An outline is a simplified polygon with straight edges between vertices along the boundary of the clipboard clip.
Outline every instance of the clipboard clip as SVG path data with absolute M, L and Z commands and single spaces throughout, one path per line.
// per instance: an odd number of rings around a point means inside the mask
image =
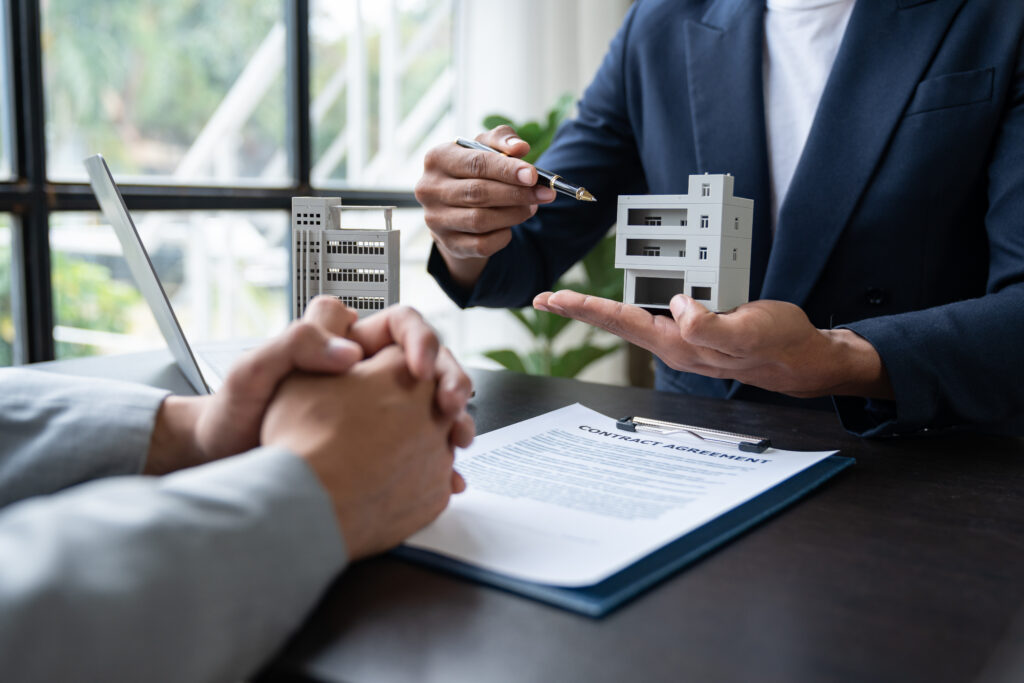
M 646 432 L 669 436 L 676 434 L 686 434 L 704 441 L 724 444 L 735 447 L 744 452 L 762 453 L 771 446 L 770 438 L 762 437 L 669 422 L 647 418 L 632 416 L 617 419 L 616 425 L 618 429 L 633 432 Z

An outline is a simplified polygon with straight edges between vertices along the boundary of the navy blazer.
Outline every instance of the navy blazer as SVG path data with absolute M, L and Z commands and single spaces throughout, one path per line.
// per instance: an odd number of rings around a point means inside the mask
M 522 306 L 550 285 L 605 234 L 616 218 L 616 194 L 685 194 L 689 173 L 733 173 L 736 195 L 755 199 L 750 298 L 784 300 L 800 305 L 818 328 L 848 327 L 875 345 L 886 367 L 896 396 L 893 402 L 838 397 L 834 402 L 847 429 L 866 435 L 895 434 L 947 426 L 1015 424 L 1024 413 L 1024 70 L 1024 2 L 1003 0 L 860 0 L 856 4 L 772 237 L 762 82 L 763 0 L 642 0 L 633 5 L 593 81 L 580 101 L 577 119 L 567 123 L 539 163 L 589 188 L 601 201 L 591 205 L 560 198 L 514 229 L 511 245 L 491 258 L 473 291 L 463 291 L 451 281 L 438 254 L 432 254 L 429 269 L 459 305 Z M 657 387 L 696 394 L 814 405 L 741 384 L 674 371 L 659 362 Z

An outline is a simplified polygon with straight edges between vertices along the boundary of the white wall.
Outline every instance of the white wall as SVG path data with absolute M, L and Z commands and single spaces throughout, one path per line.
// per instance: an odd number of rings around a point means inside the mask
M 481 120 L 491 113 L 501 113 L 515 120 L 534 119 L 544 115 L 562 93 L 569 92 L 578 97 L 594 75 L 630 4 L 629 0 L 463 0 L 457 5 L 456 54 L 458 117 L 459 129 L 467 132 L 481 131 Z

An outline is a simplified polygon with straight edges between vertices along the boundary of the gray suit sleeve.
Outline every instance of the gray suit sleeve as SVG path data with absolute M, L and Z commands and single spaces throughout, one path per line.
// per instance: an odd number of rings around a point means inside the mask
M 168 392 L 141 385 L 17 369 L 0 369 L 0 508 L 9 503 L 36 495 L 50 493 L 90 480 L 114 475 L 138 473 L 143 468 L 157 411 Z
M 219 681 L 237 680 L 255 671 L 295 629 L 345 562 L 345 548 L 329 497 L 305 462 L 285 451 L 265 448 L 160 478 L 135 476 L 110 478 L 11 505 L 0 513 L 0 656 L 4 680 L 31 681 L 72 680 Z

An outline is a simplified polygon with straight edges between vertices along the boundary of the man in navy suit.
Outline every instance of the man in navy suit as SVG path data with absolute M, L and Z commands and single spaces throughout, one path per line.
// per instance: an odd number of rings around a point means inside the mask
M 577 118 L 566 124 L 539 163 L 590 189 L 599 202 L 583 204 L 536 187 L 533 167 L 517 160 L 529 147 L 506 127 L 479 137 L 509 157 L 444 145 L 429 152 L 417 192 L 437 244 L 427 267 L 460 306 L 533 306 L 596 324 L 652 351 L 657 357 L 657 388 L 703 395 L 835 407 L 847 429 L 865 435 L 901 434 L 960 425 L 1018 427 L 1024 403 L 1024 218 L 1024 3 L 989 0 L 641 0 L 633 5 L 592 83 L 581 98 Z M 615 220 L 615 195 L 685 193 L 689 173 L 733 173 L 737 195 L 756 200 L 749 304 L 717 316 L 683 294 L 672 299 L 671 318 L 651 316 L 640 308 L 568 292 L 544 292 L 603 236 Z

